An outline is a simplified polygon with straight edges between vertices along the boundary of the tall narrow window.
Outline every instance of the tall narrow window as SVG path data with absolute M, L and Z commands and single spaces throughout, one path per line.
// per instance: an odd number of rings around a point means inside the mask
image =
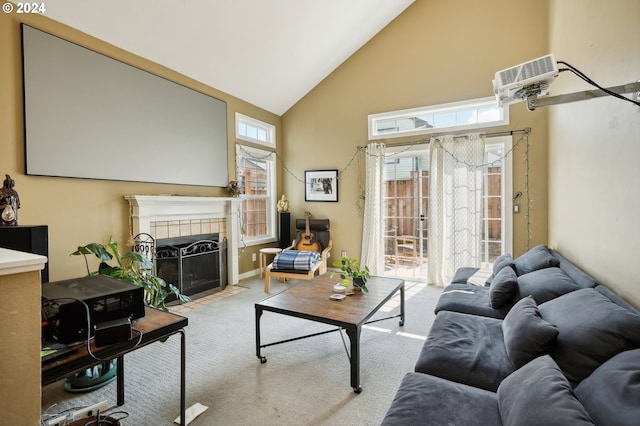
M 511 192 L 511 157 L 505 157 L 505 153 L 511 149 L 511 137 L 497 137 L 486 143 L 485 150 L 485 164 L 483 176 L 483 223 L 481 255 L 481 262 L 486 265 L 492 264 L 495 259 L 503 253 L 511 251 L 511 210 L 512 200 L 508 196 Z
M 241 217 L 246 243 L 251 244 L 259 244 L 271 241 L 275 241 L 276 237 L 275 210 L 276 212 L 275 189 L 275 157 L 274 153 L 236 144 L 236 158 L 237 178 L 240 195 L 242 200 Z
M 384 239 L 386 276 L 401 276 L 412 279 L 426 278 L 428 231 L 429 177 L 429 163 L 430 159 L 428 146 L 423 145 L 414 149 L 388 149 L 382 178 L 384 182 Z

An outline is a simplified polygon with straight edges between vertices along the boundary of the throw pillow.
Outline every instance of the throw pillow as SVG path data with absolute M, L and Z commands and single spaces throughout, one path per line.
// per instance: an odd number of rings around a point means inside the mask
M 538 305 L 572 291 L 577 290 L 582 288 L 561 269 L 557 267 L 550 267 L 531 272 L 518 277 L 518 286 L 516 296 L 516 300 L 520 299 L 531 294 Z
M 539 313 L 537 305 L 535 301 L 531 296 L 527 296 L 516 303 L 506 316 L 502 324 L 503 333 L 505 346 L 510 359 L 516 368 L 520 368 L 533 359 L 545 353 L 558 334 L 558 329 L 553 325 L 542 319 Z
M 496 259 L 493 264 L 492 273 L 486 281 L 484 285 L 489 286 L 493 280 L 500 270 L 507 266 L 514 268 L 513 259 L 512 255 L 509 253 L 505 253 Z
M 549 249 L 546 245 L 538 245 L 517 258 L 514 262 L 516 272 L 518 276 L 540 269 L 559 266 L 559 260 L 552 255 Z
M 490 302 L 492 307 L 497 309 L 511 303 L 518 289 L 518 282 L 516 272 L 511 268 L 503 267 L 493 279 L 489 287 L 490 295 Z
M 511 254 L 512 253 L 505 253 L 497 258 L 494 262 L 493 269 L 493 275 L 496 276 L 504 267 L 509 266 L 512 268 L 514 267 L 513 262 L 513 258 Z
M 549 356 L 545 355 L 532 361 L 505 378 L 498 388 L 497 393 L 499 411 L 504 425 L 532 426 L 545 425 L 590 425 L 594 424 L 584 408 L 576 398 L 573 393 L 570 385 L 560 369 Z
M 640 349 L 635 349 L 618 354 L 600 366 L 588 377 L 581 382 L 574 390 L 576 396 L 594 421 L 598 424 L 633 425 L 640 423 Z
M 542 318 L 558 327 L 559 335 L 550 351 L 551 355 L 574 386 L 591 374 L 596 368 L 615 355 L 623 351 L 640 347 L 640 312 L 620 306 L 592 287 L 571 292 L 539 305 L 539 311 Z

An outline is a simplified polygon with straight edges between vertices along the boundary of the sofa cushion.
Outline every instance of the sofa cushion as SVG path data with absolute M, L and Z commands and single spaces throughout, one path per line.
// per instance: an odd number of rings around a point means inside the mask
M 503 267 L 493 279 L 490 285 L 490 303 L 493 308 L 499 308 L 511 304 L 515 294 L 518 290 L 518 278 L 514 270 L 509 267 Z
M 404 426 L 432 424 L 437 425 L 501 425 L 496 394 L 491 392 L 421 373 L 410 372 L 405 375 L 395 396 L 383 420 L 381 425 L 389 426 L 393 425 Z M 464 401 L 464 409 L 460 409 L 460 402 Z
M 576 398 L 569 383 L 557 365 L 547 354 L 535 359 L 512 374 L 503 381 L 497 391 L 498 406 L 503 424 L 523 426 L 536 425 L 590 425 L 594 424 L 585 409 Z
M 492 308 L 490 301 L 490 294 L 489 287 L 480 287 L 468 284 L 452 284 L 444 288 L 436 304 L 435 313 L 437 314 L 442 311 L 448 311 L 464 313 L 488 317 L 492 318 L 503 319 L 512 305 L 511 303 L 499 308 Z
M 501 381 L 515 370 L 505 348 L 501 324 L 503 320 L 447 311 L 437 313 L 415 366 L 415 371 L 432 375 L 495 392 Z
M 556 251 L 550 249 L 552 255 L 558 260 L 559 264 L 558 266 L 572 279 L 582 288 L 591 288 L 596 287 L 597 283 L 595 279 L 587 274 L 565 258 Z
M 572 291 L 583 288 L 579 285 L 557 266 L 541 269 L 522 275 L 517 278 L 518 283 L 515 296 L 517 300 L 530 295 L 534 298 L 537 304 L 540 304 Z
M 626 350 L 640 348 L 640 313 L 621 306 L 592 287 L 571 292 L 539 305 L 539 312 L 543 319 L 557 326 L 560 332 L 550 351 L 551 355 L 574 386 L 589 375 L 600 365 L 615 355 Z
M 627 302 L 604 285 L 596 285 L 595 290 L 605 296 L 616 304 L 637 314 L 640 315 L 640 312 Z
M 588 377 L 581 382 L 574 390 L 576 396 L 594 421 L 598 424 L 635 425 L 640 424 L 640 349 L 622 352 L 610 359 L 600 366 Z
M 512 362 L 516 368 L 521 367 L 533 359 L 547 352 L 551 342 L 555 339 L 558 334 L 558 329 L 554 326 L 541 318 L 535 301 L 531 296 L 527 296 L 515 304 L 506 316 L 502 324 L 502 328 L 504 336 L 504 341 L 507 352 Z
M 515 269 L 518 276 L 535 271 L 540 269 L 559 266 L 559 260 L 554 256 L 546 245 L 538 245 L 518 257 L 514 262 Z

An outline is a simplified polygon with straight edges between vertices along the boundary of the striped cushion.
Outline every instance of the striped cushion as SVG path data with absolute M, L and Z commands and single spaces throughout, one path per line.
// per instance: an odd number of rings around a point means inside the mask
M 296 270 L 307 271 L 313 268 L 320 259 L 320 253 L 314 251 L 288 250 L 284 250 L 274 258 L 272 269 L 277 270 Z

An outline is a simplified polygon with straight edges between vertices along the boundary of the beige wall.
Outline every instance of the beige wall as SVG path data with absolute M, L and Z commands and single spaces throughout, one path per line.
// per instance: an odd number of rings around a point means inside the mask
M 41 398 L 41 374 L 39 368 L 41 363 L 38 351 L 41 346 L 40 331 L 41 327 L 40 302 L 41 293 L 40 272 L 36 267 L 30 267 L 22 272 L 0 271 L 0 290 L 3 296 L 0 300 L 0 327 L 3 344 L 0 350 L 0 404 L 3 414 L 1 424 L 14 425 L 39 425 Z
M 636 307 L 640 307 L 640 196 L 640 107 L 611 97 L 549 107 L 550 126 L 549 167 L 549 202 L 550 244 L 604 284 L 608 285 Z M 597 0 L 567 0 L 552 2 L 550 17 L 550 45 L 558 60 L 563 60 L 576 67 L 603 87 L 616 86 L 640 80 L 640 3 L 636 0 L 614 0 L 605 4 Z M 551 90 L 557 94 L 593 89 L 569 72 L 560 74 Z
M 0 156 L 0 175 L 7 173 L 16 181 L 16 189 L 20 195 L 22 207 L 18 213 L 19 225 L 49 225 L 49 238 L 50 280 L 55 281 L 84 275 L 86 272 L 82 258 L 68 256 L 77 246 L 92 242 L 106 242 L 111 234 L 123 247 L 129 235 L 128 205 L 122 197 L 127 194 L 173 194 L 203 196 L 226 196 L 226 190 L 221 188 L 61 178 L 29 176 L 24 176 L 24 154 L 20 21 L 181 84 L 223 100 L 227 102 L 229 141 L 228 157 L 230 173 L 233 177 L 235 165 L 234 151 L 234 115 L 237 111 L 280 127 L 281 118 L 217 90 L 198 83 L 180 74 L 143 59 L 42 16 L 9 14 L 2 13 L 0 17 L 0 100 L 0 141 L 2 149 Z M 257 269 L 257 262 L 251 262 L 251 253 L 257 251 L 255 247 L 246 250 L 240 254 L 240 272 Z
M 291 201 L 293 217 L 303 217 L 305 209 L 315 217 L 331 218 L 334 259 L 344 249 L 352 257 L 360 257 L 362 233 L 362 214 L 358 197 L 364 182 L 364 160 L 361 154 L 339 177 L 339 203 L 304 202 L 304 169 L 344 169 L 359 147 L 367 144 L 367 114 L 493 96 L 492 80 L 496 71 L 547 54 L 547 2 L 535 0 L 522 1 L 502 0 L 481 1 L 465 0 L 442 1 L 420 0 L 415 3 L 286 113 L 283 117 L 283 139 L 286 165 L 293 173 L 284 175 L 284 191 Z M 532 114 L 521 104 L 511 106 L 511 125 L 487 131 L 532 128 L 530 154 L 531 241 L 527 241 L 527 220 L 524 214 L 514 215 L 514 254 L 523 253 L 527 245 L 547 243 L 547 132 L 545 111 Z M 526 169 L 523 145 L 513 153 L 514 175 L 514 191 L 524 191 Z M 524 30 L 520 25 L 524 17 L 535 25 L 535 31 Z M 390 144 L 400 141 L 394 139 L 385 141 Z

